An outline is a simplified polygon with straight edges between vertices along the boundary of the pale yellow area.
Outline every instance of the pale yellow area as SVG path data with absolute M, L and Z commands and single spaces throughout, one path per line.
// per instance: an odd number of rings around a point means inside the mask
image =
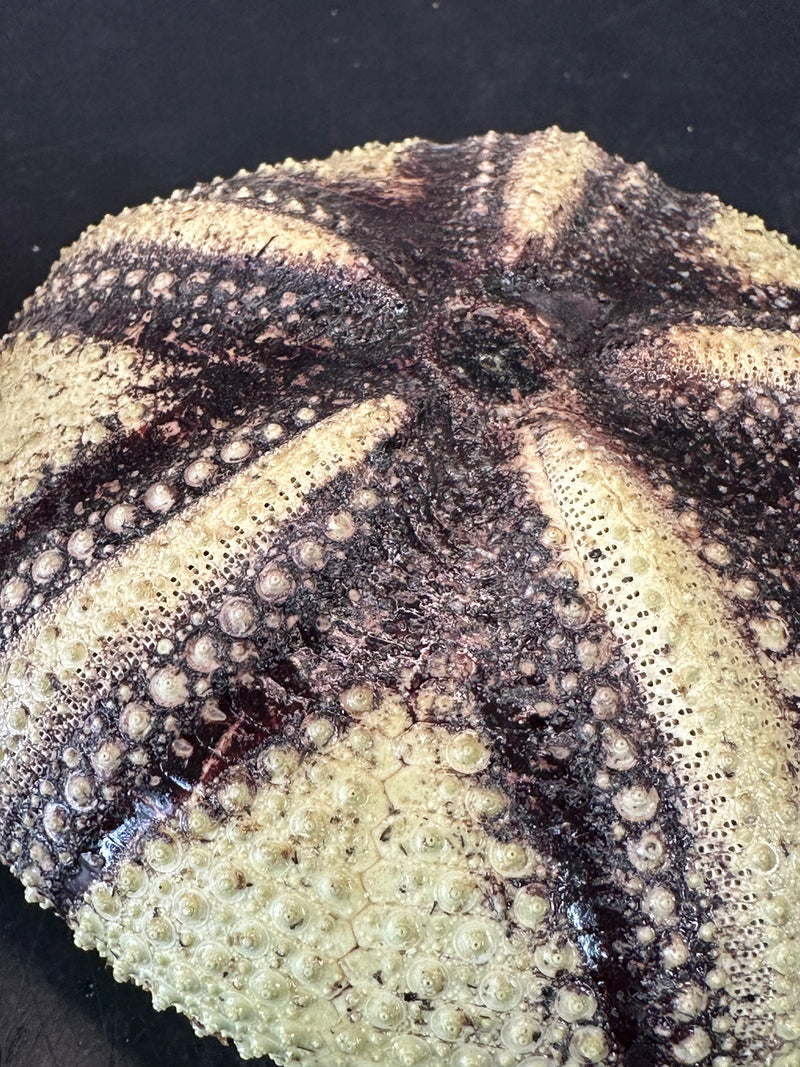
M 491 831 L 491 816 L 504 810 L 510 799 L 475 778 L 489 756 L 475 733 L 454 734 L 439 725 L 415 724 L 399 694 L 387 692 L 345 733 L 304 758 L 290 746 L 277 746 L 260 757 L 265 779 L 256 789 L 234 778 L 217 789 L 226 817 L 211 818 L 196 795 L 180 817 L 160 824 L 157 836 L 124 861 L 114 881 L 96 883 L 74 917 L 76 943 L 98 950 L 111 961 L 118 980 L 133 980 L 151 990 L 156 1008 L 173 1006 L 198 1022 L 198 1029 L 231 1038 L 244 1058 L 265 1055 L 304 1067 L 351 1067 L 369 1063 L 392 1067 L 489 1067 L 547 1063 L 560 1041 L 593 1054 L 570 1062 L 603 1061 L 610 1045 L 596 999 L 574 981 L 580 975 L 579 950 L 553 919 L 550 894 L 557 886 L 557 871 L 520 839 L 501 840 Z M 331 723 L 319 719 L 308 724 L 310 736 L 332 737 Z
M 504 261 L 509 264 L 515 262 L 531 239 L 541 242 L 545 250 L 552 249 L 563 231 L 569 224 L 585 190 L 588 178 L 592 171 L 600 168 L 608 157 L 582 133 L 565 133 L 555 126 L 522 139 L 524 145 L 511 168 L 506 184 L 502 222 L 504 237 L 500 252 Z
M 327 262 L 346 268 L 355 268 L 357 255 L 346 240 L 296 216 L 272 212 L 260 207 L 222 201 L 186 199 L 151 203 L 127 210 L 114 217 L 108 216 L 97 226 L 87 230 L 72 251 L 103 251 L 118 243 L 131 242 L 138 244 L 150 242 L 160 246 L 185 249 L 212 254 L 234 254 L 277 259 L 284 257 L 297 261 L 308 260 L 316 264 Z
M 717 969 L 707 981 L 729 994 L 733 1031 L 745 1049 L 765 1065 L 795 1063 L 800 1053 L 800 806 L 800 793 L 787 761 L 793 748 L 788 714 L 770 690 L 758 660 L 733 618 L 716 577 L 687 546 L 642 475 L 586 431 L 556 419 L 521 434 L 520 468 L 531 471 L 530 492 L 556 524 L 548 543 L 557 546 L 595 598 L 635 670 L 652 719 L 665 738 L 672 768 L 683 790 L 682 804 L 695 842 L 688 874 L 722 899 L 711 915 L 714 926 L 710 935 L 719 953 Z M 648 786 L 645 767 L 643 782 L 616 795 L 615 806 L 629 821 L 639 817 L 631 805 Z
M 761 219 L 738 211 L 728 206 L 720 204 L 713 222 L 703 235 L 711 243 L 710 256 L 725 268 L 732 268 L 741 275 L 744 281 L 757 284 L 778 284 L 800 288 L 800 250 L 793 246 L 783 234 L 768 230 Z
M 310 493 L 363 461 L 373 448 L 397 430 L 406 417 L 406 405 L 397 398 L 388 397 L 365 402 L 325 419 L 276 450 L 269 452 L 149 535 L 128 546 L 53 601 L 30 622 L 6 649 L 0 667 L 0 747 L 19 747 L 17 759 L 23 762 L 32 757 L 27 745 L 53 744 L 59 724 L 71 716 L 84 717 L 84 704 L 109 691 L 119 673 L 147 660 L 159 638 L 174 639 L 175 616 L 206 607 L 209 597 L 239 582 L 244 562 L 267 546 L 280 525 L 303 508 Z M 13 777 L 8 752 L 0 771 Z M 246 598 L 240 616 L 249 610 Z
M 107 434 L 106 420 L 116 419 L 126 428 L 134 429 L 145 421 L 152 398 L 131 399 L 131 390 L 147 384 L 141 368 L 141 355 L 132 347 L 66 335 L 55 338 L 45 332 L 7 337 L 0 348 L 0 520 L 9 507 L 32 493 L 47 468 L 56 473 L 69 465 L 81 447 L 99 443 Z
M 414 199 L 422 193 L 421 182 L 402 179 L 398 169 L 398 163 L 414 146 L 421 143 L 418 139 L 410 138 L 403 141 L 386 145 L 375 141 L 351 150 L 334 152 L 328 159 L 311 161 L 308 165 L 311 172 L 323 182 L 366 185 L 374 183 L 380 185 L 392 183 L 391 192 L 398 199 Z
M 732 383 L 764 385 L 783 390 L 797 390 L 800 385 L 800 335 L 791 331 L 766 331 L 759 328 L 673 326 L 658 339 L 657 348 L 643 346 L 621 357 L 635 362 L 654 377 L 668 369 L 691 375 L 698 375 Z

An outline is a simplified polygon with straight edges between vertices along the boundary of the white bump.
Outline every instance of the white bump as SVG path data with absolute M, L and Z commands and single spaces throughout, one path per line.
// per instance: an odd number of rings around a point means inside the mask
M 591 1019 L 597 1008 L 597 1001 L 593 995 L 582 990 L 569 987 L 563 987 L 557 993 L 555 1003 L 555 1010 L 559 1017 L 566 1022 L 571 1023 L 578 1021 Z
M 241 462 L 248 457 L 252 449 L 250 442 L 242 439 L 238 439 L 226 443 L 220 450 L 220 457 L 222 461 L 229 464 L 233 464 Z
M 124 530 L 132 526 L 135 520 L 136 511 L 133 506 L 124 504 L 115 504 L 106 513 L 104 520 L 104 525 L 107 530 L 112 533 L 119 534 Z
M 312 539 L 305 539 L 296 543 L 292 549 L 292 555 L 298 565 L 312 570 L 319 571 L 325 566 L 326 559 L 325 548 L 319 541 Z
M 430 1018 L 430 1027 L 435 1036 L 443 1041 L 452 1042 L 458 1040 L 467 1022 L 464 1015 L 455 1005 L 445 1004 L 436 1008 Z
M 361 510 L 371 510 L 378 506 L 379 500 L 378 494 L 374 490 L 364 488 L 356 491 L 353 495 L 353 506 Z
M 640 839 L 628 841 L 627 846 L 628 857 L 633 866 L 640 871 L 652 871 L 660 868 L 666 861 L 666 845 L 660 829 L 645 832 Z
M 62 804 L 54 803 L 49 803 L 46 807 L 43 814 L 43 823 L 45 830 L 50 837 L 57 837 L 62 834 L 66 827 L 68 822 L 69 814 L 67 810 Z
M 119 767 L 123 753 L 123 747 L 118 741 L 106 741 L 92 754 L 91 759 L 94 770 L 101 779 L 111 778 Z
M 100 288 L 110 288 L 113 283 L 116 279 L 119 273 L 119 270 L 114 268 L 110 268 L 102 270 L 97 276 L 95 285 Z
M 167 292 L 175 282 L 175 277 L 171 272 L 163 271 L 156 274 L 148 287 L 150 292 L 156 294 Z
M 363 715 L 372 710 L 374 701 L 374 693 L 372 687 L 368 685 L 356 685 L 346 690 L 340 694 L 340 701 L 343 708 L 351 715 L 355 717 Z
M 708 988 L 714 991 L 724 988 L 728 980 L 728 975 L 726 970 L 722 967 L 714 967 L 709 970 L 705 977 L 705 981 Z
M 605 1059 L 608 1052 L 608 1042 L 603 1030 L 595 1026 L 586 1026 L 577 1028 L 573 1035 L 569 1045 L 570 1053 L 577 1058 L 579 1062 L 598 1063 Z
M 612 727 L 606 727 L 602 733 L 603 745 L 606 751 L 605 764 L 613 770 L 627 770 L 633 767 L 637 761 L 637 752 L 631 741 L 616 729 Z
M 688 1021 L 705 1011 L 708 1005 L 708 995 L 698 984 L 691 982 L 678 991 L 674 1000 L 675 1013 L 681 1021 Z
M 759 594 L 759 585 L 754 579 L 744 578 L 736 582 L 733 588 L 734 595 L 740 599 L 747 601 L 752 600 L 757 598 Z
M 529 874 L 532 866 L 533 858 L 528 849 L 519 841 L 509 840 L 511 841 L 495 841 L 490 845 L 488 858 L 492 869 L 505 878 L 520 878 Z
M 453 939 L 453 947 L 457 955 L 463 959 L 473 964 L 482 964 L 487 962 L 492 956 L 496 946 L 494 929 L 486 922 L 478 919 L 466 920 L 460 924 Z
M 449 1060 L 448 1067 L 494 1067 L 494 1058 L 489 1050 L 480 1046 L 470 1044 L 460 1046 L 454 1050 Z
M 261 598 L 269 603 L 282 603 L 295 592 L 295 583 L 290 573 L 279 566 L 273 565 L 265 568 L 259 573 L 256 583 L 256 591 Z
M 711 1053 L 712 1044 L 710 1036 L 702 1029 L 694 1027 L 682 1041 L 672 1046 L 673 1055 L 680 1064 L 691 1065 L 699 1063 Z
M 198 459 L 189 464 L 186 468 L 183 475 L 185 483 L 193 488 L 199 488 L 214 475 L 217 469 L 216 464 L 207 459 Z
M 484 769 L 489 764 L 490 754 L 488 749 L 475 731 L 463 731 L 450 738 L 445 746 L 444 753 L 448 764 L 457 772 L 468 775 L 476 773 Z
M 23 605 L 30 594 L 30 586 L 25 580 L 18 576 L 14 576 L 8 581 L 5 584 L 0 592 L 0 605 L 4 610 L 13 611 L 17 609 Z
M 327 537 L 331 540 L 337 542 L 343 542 L 352 538 L 355 532 L 355 526 L 352 515 L 346 511 L 340 511 L 330 516 L 327 522 L 325 532 Z
M 765 618 L 750 620 L 750 626 L 760 647 L 767 651 L 780 652 L 785 651 L 789 644 L 789 634 L 786 625 L 782 619 L 773 616 Z
M 401 1025 L 405 1019 L 406 1013 L 404 1002 L 394 995 L 387 993 L 375 993 L 367 998 L 362 1007 L 362 1012 L 366 1020 L 379 1030 L 395 1029 Z
M 512 913 L 516 921 L 521 925 L 529 929 L 535 929 L 543 923 L 549 912 L 550 906 L 548 899 L 531 886 L 523 886 L 518 890 L 513 902 Z
M 68 541 L 67 546 L 68 553 L 74 558 L 81 560 L 87 559 L 92 553 L 95 541 L 94 532 L 88 528 L 82 528 L 73 532 Z
M 606 719 L 611 718 L 618 707 L 619 697 L 616 691 L 610 687 L 606 686 L 601 686 L 596 689 L 591 701 L 591 707 L 596 716 L 601 719 Z
M 729 565 L 731 561 L 731 555 L 729 549 L 721 542 L 713 541 L 705 544 L 702 549 L 702 553 L 709 562 L 721 567 Z
M 668 970 L 673 970 L 684 965 L 688 960 L 690 955 L 689 948 L 684 938 L 678 932 L 672 932 L 669 938 L 661 949 L 661 956 L 664 967 Z
M 270 443 L 277 441 L 282 437 L 285 431 L 281 425 L 273 422 L 266 425 L 262 432 L 263 439 Z
M 482 979 L 479 988 L 479 995 L 484 1005 L 490 1010 L 501 1012 L 511 1011 L 519 1005 L 523 996 L 523 991 L 518 977 L 506 970 L 492 968 Z
M 648 788 L 642 785 L 635 785 L 618 792 L 613 798 L 614 806 L 622 818 L 630 822 L 641 822 L 648 821 L 654 817 L 658 808 L 659 800 L 658 793 L 654 787 Z
M 69 775 L 65 788 L 65 796 L 70 806 L 80 811 L 87 810 L 95 805 L 94 791 L 94 783 L 88 775 L 78 772 Z
M 152 727 L 152 713 L 145 705 L 138 703 L 129 703 L 124 709 L 120 718 L 120 730 L 133 740 L 142 740 L 150 731 Z
M 220 665 L 217 655 L 217 650 L 212 637 L 206 633 L 193 636 L 187 643 L 185 653 L 187 665 L 199 673 L 210 673 L 217 669 Z
M 444 966 L 435 958 L 414 956 L 407 972 L 409 990 L 421 997 L 429 999 L 442 993 L 447 984 L 447 973 Z
M 50 549 L 39 554 L 34 561 L 31 568 L 31 576 L 36 584 L 46 584 L 62 570 L 65 564 L 64 554 L 59 549 Z
M 188 684 L 186 675 L 176 667 L 169 666 L 161 668 L 155 672 L 150 681 L 149 690 L 154 702 L 160 706 L 170 708 L 177 707 L 185 703 L 189 696 Z
M 218 624 L 225 633 L 233 637 L 241 638 L 252 632 L 255 626 L 257 616 L 255 608 L 251 601 L 242 597 L 230 597 L 222 606 L 217 617 Z
M 571 973 L 577 969 L 578 963 L 578 952 L 570 942 L 563 941 L 561 942 L 552 942 L 537 947 L 534 951 L 534 963 L 541 973 L 550 978 L 555 977 L 563 971 Z
M 675 895 L 666 886 L 655 885 L 648 890 L 643 901 L 643 909 L 657 925 L 662 925 L 668 922 L 674 917 L 676 909 Z
M 155 513 L 166 513 L 172 508 L 176 501 L 177 494 L 173 486 L 160 482 L 150 485 L 144 495 L 144 504 L 151 511 Z

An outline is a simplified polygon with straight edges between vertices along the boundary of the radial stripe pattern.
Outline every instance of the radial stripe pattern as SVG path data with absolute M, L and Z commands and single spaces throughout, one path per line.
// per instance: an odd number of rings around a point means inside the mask
M 647 710 L 665 740 L 672 769 L 683 790 L 685 818 L 695 841 L 686 874 L 689 886 L 714 889 L 721 902 L 708 912 L 710 926 L 701 933 L 719 940 L 722 950 L 715 962 L 716 979 L 728 993 L 733 1023 L 768 1032 L 775 1012 L 794 1014 L 795 992 L 780 975 L 792 970 L 784 958 L 787 934 L 796 940 L 796 926 L 784 912 L 797 884 L 798 812 L 800 798 L 793 767 L 789 761 L 793 724 L 771 692 L 767 676 L 733 620 L 712 568 L 690 552 L 679 533 L 650 501 L 650 487 L 586 432 L 558 423 L 542 430 L 538 444 L 524 444 L 521 456 L 524 465 L 527 449 L 535 448 L 573 547 L 573 563 L 623 647 L 640 680 Z M 661 799 L 646 781 L 620 790 L 611 800 L 623 820 L 648 823 L 657 817 Z M 675 926 L 676 904 L 672 893 L 655 884 L 647 889 L 644 904 L 661 924 Z M 670 946 L 680 956 L 688 952 L 683 934 L 676 930 Z M 626 744 L 621 733 L 615 743 Z
M 327 259 L 342 267 L 355 267 L 355 257 L 347 241 L 333 234 L 326 234 L 313 224 L 291 214 L 259 211 L 243 204 L 252 197 L 243 185 L 236 195 L 239 202 L 192 199 L 160 202 L 135 208 L 105 222 L 101 227 L 90 230 L 84 238 L 84 251 L 104 252 L 118 242 L 134 241 L 167 248 L 188 249 L 199 246 L 212 253 L 228 253 L 235 249 L 237 255 L 259 257 L 265 255 L 272 259 L 288 256 L 296 260 L 309 259 L 317 265 Z M 160 278 L 155 285 L 156 291 L 163 292 L 169 288 L 168 278 Z M 81 280 L 79 276 L 72 283 L 79 287 Z
M 593 171 L 601 169 L 607 157 L 583 134 L 567 136 L 556 130 L 552 129 L 530 136 L 514 162 L 505 187 L 503 226 L 508 243 L 503 252 L 504 259 L 512 265 L 531 241 L 539 241 L 548 252 L 556 244 L 563 229 L 569 226 Z
M 115 972 L 188 1015 L 198 1033 L 234 1041 L 241 1055 L 315 1067 L 800 1067 L 800 798 L 798 794 L 800 414 L 800 258 L 785 239 L 711 197 L 679 193 L 578 136 L 553 129 L 523 137 L 494 134 L 449 146 L 414 140 L 244 172 L 105 219 L 68 249 L 10 327 L 0 353 L 0 848 L 31 900 L 60 911 L 81 947 L 100 950 Z
M 732 269 L 756 284 L 787 284 L 797 288 L 800 283 L 800 254 L 783 235 L 768 230 L 761 219 L 746 214 L 720 204 L 708 232 L 711 256 L 721 265 Z
M 656 339 L 638 339 L 634 346 L 622 356 L 627 375 L 638 372 L 642 381 L 654 381 L 664 374 L 679 375 L 685 379 L 702 376 L 712 386 L 716 384 L 761 385 L 784 391 L 796 390 L 800 379 L 800 340 L 794 331 L 766 331 L 757 327 L 747 330 L 732 326 L 709 328 L 709 326 L 672 326 Z

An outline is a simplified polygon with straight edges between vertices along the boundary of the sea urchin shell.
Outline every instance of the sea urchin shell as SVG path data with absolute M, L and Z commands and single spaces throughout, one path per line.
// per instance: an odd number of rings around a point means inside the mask
M 491 135 L 444 147 L 415 140 L 239 174 L 103 220 L 66 252 L 14 322 L 0 354 L 0 677 L 0 851 L 35 900 L 64 914 L 80 946 L 100 949 L 119 977 L 145 985 L 158 1008 L 176 1005 L 200 1031 L 233 1040 L 241 1053 L 314 1067 L 797 1066 L 800 1062 L 800 832 L 797 761 L 800 457 L 800 254 L 781 237 L 710 197 L 675 193 L 645 169 L 607 156 L 584 137 L 551 130 L 525 137 Z

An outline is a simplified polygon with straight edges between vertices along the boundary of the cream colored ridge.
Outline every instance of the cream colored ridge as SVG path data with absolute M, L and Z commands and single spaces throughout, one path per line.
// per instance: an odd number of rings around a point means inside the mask
M 759 285 L 780 284 L 800 289 L 800 250 L 793 246 L 783 234 L 768 230 L 760 218 L 746 214 L 719 202 L 714 220 L 704 235 L 710 243 L 709 255 L 724 268 L 732 268 L 740 274 L 744 280 Z
M 187 198 L 156 202 L 125 210 L 118 216 L 107 216 L 98 226 L 89 228 L 68 253 L 87 250 L 102 252 L 118 243 L 151 243 L 168 248 L 186 248 L 208 253 L 248 255 L 272 260 L 287 257 L 295 261 L 309 260 L 315 264 L 329 263 L 351 269 L 361 264 L 360 256 L 344 238 L 329 232 L 302 218 L 236 202 Z
M 85 704 L 108 692 L 114 681 L 133 661 L 140 662 L 159 637 L 172 638 L 175 614 L 203 609 L 214 592 L 224 590 L 247 558 L 265 547 L 283 522 L 304 506 L 308 494 L 364 460 L 372 449 L 397 430 L 406 417 L 406 404 L 393 396 L 367 401 L 331 416 L 270 453 L 266 454 L 149 535 L 128 546 L 60 596 L 28 623 L 5 650 L 0 671 L 0 747 L 18 746 L 18 757 L 7 753 L 0 769 L 4 777 L 9 774 L 9 761 L 31 757 L 29 746 L 51 748 L 58 735 L 58 724 L 70 714 L 85 714 Z
M 553 127 L 523 139 L 524 146 L 513 164 L 506 183 L 501 227 L 504 232 L 504 239 L 500 249 L 501 259 L 510 266 L 517 260 L 531 238 L 541 241 L 546 252 L 555 246 L 581 199 L 592 171 L 599 168 L 607 156 L 582 133 L 569 134 Z
M 327 183 L 356 183 L 360 186 L 401 180 L 398 174 L 398 163 L 407 152 L 421 142 L 415 138 L 409 138 L 399 142 L 395 142 L 387 145 L 377 142 L 373 142 L 345 151 L 334 152 L 328 159 L 309 161 L 308 168 L 318 179 Z M 403 190 L 399 189 L 399 196 L 403 198 Z
M 155 399 L 145 393 L 150 382 L 142 369 L 142 355 L 132 347 L 65 335 L 55 338 L 45 332 L 8 337 L 0 351 L 0 521 L 9 507 L 33 493 L 46 469 L 57 473 L 69 465 L 82 445 L 98 444 L 109 432 L 105 421 L 115 419 L 131 430 L 143 424 Z M 142 389 L 144 396 L 131 397 Z
M 584 588 L 590 590 L 637 674 L 651 719 L 665 738 L 673 771 L 679 780 L 694 844 L 687 880 L 722 898 L 706 935 L 718 950 L 718 964 L 706 978 L 710 988 L 723 988 L 730 996 L 729 1012 L 744 1048 L 762 1049 L 764 1067 L 800 1063 L 800 824 L 800 791 L 786 759 L 793 743 L 787 713 L 774 697 L 757 658 L 732 616 L 714 573 L 698 559 L 654 501 L 652 490 L 642 477 L 587 432 L 555 419 L 520 433 L 520 468 L 529 475 L 529 492 L 562 533 L 563 555 L 579 571 Z M 676 1050 L 679 1062 L 694 1063 L 710 1041 L 700 1028 L 690 1049 Z M 614 798 L 621 811 L 626 798 L 621 793 Z
M 754 327 L 743 328 L 731 326 L 717 327 L 680 325 L 671 327 L 658 338 L 655 346 L 639 345 L 621 355 L 621 364 L 632 363 L 648 378 L 655 378 L 666 369 L 688 375 L 700 374 L 721 382 L 764 385 L 783 390 L 797 390 L 800 386 L 800 336 L 794 331 L 768 331 Z

